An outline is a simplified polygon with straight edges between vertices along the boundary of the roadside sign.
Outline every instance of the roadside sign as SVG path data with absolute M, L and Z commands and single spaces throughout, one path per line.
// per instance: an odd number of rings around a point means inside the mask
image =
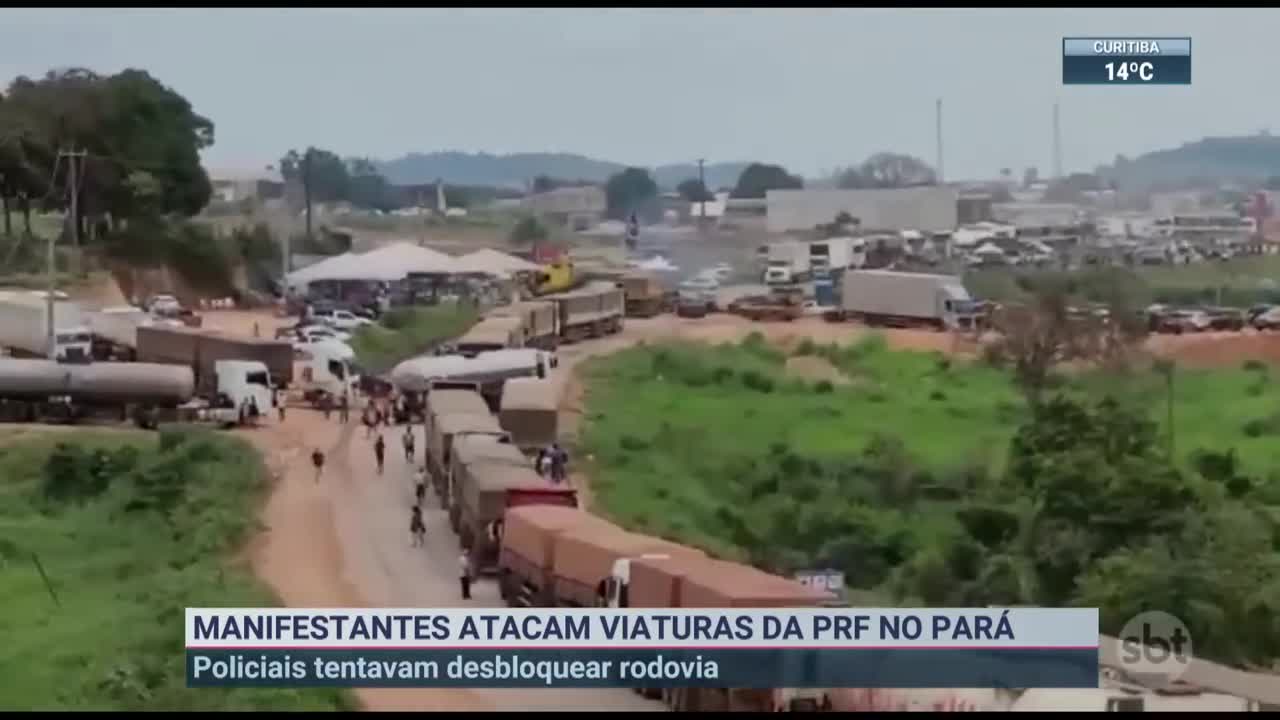
M 831 593 L 841 602 L 846 601 L 846 589 L 844 573 L 838 570 L 827 569 L 825 570 L 810 570 L 798 571 L 795 575 L 795 579 L 802 584 L 817 590 Z

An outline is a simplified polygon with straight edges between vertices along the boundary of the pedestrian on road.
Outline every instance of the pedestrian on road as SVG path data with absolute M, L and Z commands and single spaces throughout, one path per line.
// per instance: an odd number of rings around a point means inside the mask
M 374 445 L 374 451 L 377 464 L 377 471 L 379 475 L 383 474 L 385 454 L 385 443 L 381 434 L 379 434 Z
M 415 496 L 417 505 L 421 505 L 425 496 L 425 489 L 426 479 L 425 472 L 422 468 L 418 468 L 415 473 Z
M 415 547 L 424 545 L 425 531 L 425 525 L 421 513 L 420 505 L 416 505 L 412 507 L 410 530 L 412 538 L 412 543 Z
M 471 600 L 471 564 L 468 551 L 464 549 L 459 556 L 459 576 L 462 599 L 467 600 Z
M 256 321 L 253 326 L 253 336 L 256 338 L 260 337 L 260 332 L 259 325 Z
M 407 426 L 402 438 L 402 442 L 404 449 L 406 461 L 412 464 L 415 453 L 415 436 L 413 432 L 412 426 Z
M 325 460 L 324 453 L 318 448 L 316 448 L 311 455 L 312 462 L 315 470 L 315 482 L 318 483 L 321 476 Z
M 321 396 L 321 407 L 325 420 L 329 420 L 331 418 L 332 404 L 332 397 L 326 393 Z
M 339 409 L 340 418 L 339 419 L 341 423 L 346 424 L 349 419 L 349 401 L 348 394 L 344 392 L 340 400 Z
M 550 479 L 551 465 L 551 453 L 549 449 L 544 447 L 539 452 L 536 461 L 536 470 L 540 477 L 546 478 Z
M 277 391 L 276 396 L 276 405 L 280 422 L 284 422 L 286 415 L 286 399 L 283 391 Z
M 560 447 L 557 443 L 553 443 L 550 452 L 551 474 L 553 482 L 558 483 L 564 482 L 566 478 L 567 452 Z
M 366 406 L 363 414 L 362 421 L 366 427 L 366 439 L 372 436 L 376 422 L 376 408 L 371 404 Z

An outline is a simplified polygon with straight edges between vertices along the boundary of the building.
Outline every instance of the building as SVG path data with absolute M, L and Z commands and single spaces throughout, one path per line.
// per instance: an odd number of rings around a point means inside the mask
M 604 190 L 597 186 L 558 187 L 552 190 L 527 196 L 523 203 L 524 208 L 553 222 L 577 229 L 587 228 L 598 223 L 605 217 L 607 203 Z
M 1208 211 L 1192 213 L 1183 213 L 1155 220 L 1154 227 L 1157 237 L 1191 245 L 1198 248 L 1221 247 L 1236 247 L 1248 245 L 1258 230 L 1255 218 L 1243 217 L 1232 211 Z
M 226 203 L 237 203 L 247 200 L 255 200 L 262 201 L 284 197 L 285 184 L 283 179 L 277 171 L 248 172 L 231 170 L 208 170 L 210 181 L 213 190 L 212 199 Z
M 890 230 L 913 229 L 931 233 L 953 231 L 958 225 L 958 190 L 945 186 L 925 186 L 908 188 L 853 190 L 770 190 L 765 198 L 767 226 L 770 233 L 780 233 L 812 230 L 818 225 L 830 223 L 841 213 L 846 213 L 858 220 L 861 227 L 870 230 Z
M 1150 197 L 1150 209 L 1152 214 L 1158 217 L 1169 217 L 1183 213 L 1194 213 L 1201 210 L 1200 193 L 1192 191 L 1183 191 L 1181 192 L 1161 192 L 1153 193 Z
M 964 192 L 960 195 L 957 202 L 957 215 L 959 224 L 964 225 L 993 220 L 992 208 L 993 200 L 991 193 Z

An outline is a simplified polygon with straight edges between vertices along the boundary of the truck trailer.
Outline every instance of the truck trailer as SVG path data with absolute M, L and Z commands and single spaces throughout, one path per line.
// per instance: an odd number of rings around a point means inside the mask
M 450 520 L 462 546 L 469 550 L 473 572 L 488 573 L 496 568 L 505 515 L 508 509 L 528 505 L 567 507 L 577 507 L 576 491 L 568 485 L 556 484 L 534 472 L 531 464 L 507 439 L 492 436 L 469 435 L 455 438 L 450 476 Z
M 824 315 L 830 321 L 856 320 L 871 326 L 915 327 L 926 326 L 941 330 L 972 327 L 979 317 L 978 308 L 957 276 L 902 272 L 886 270 L 848 270 L 841 276 L 839 308 Z
M 558 425 L 558 395 L 555 384 L 550 380 L 531 378 L 515 378 L 506 381 L 503 386 L 498 416 L 500 425 L 511 435 L 512 441 L 522 452 L 532 455 L 554 443 L 557 439 Z
M 555 351 L 559 344 L 559 333 L 557 306 L 552 302 L 539 300 L 519 302 L 494 308 L 487 314 L 491 317 L 518 317 L 521 321 L 524 335 L 523 346 L 549 351 Z
M 44 293 L 24 291 L 0 291 L 0 343 L 14 358 L 49 358 L 48 302 Z M 78 304 L 67 300 L 55 299 L 53 306 L 54 326 L 54 358 L 60 362 L 82 363 L 91 361 L 92 355 L 92 335 Z
M 148 311 L 132 306 L 126 305 L 86 311 L 85 315 L 93 340 L 93 356 L 95 360 L 111 360 L 132 361 L 137 359 L 137 328 L 147 326 L 156 325 L 181 324 L 175 320 L 156 321 Z
M 623 291 L 613 283 L 605 281 L 593 281 L 577 289 L 544 297 L 556 304 L 562 343 L 570 343 L 616 333 L 622 330 L 625 305 Z
M 471 434 L 481 434 L 506 437 L 505 433 L 486 407 L 483 413 L 463 412 L 448 412 L 433 414 L 427 437 L 426 464 L 428 474 L 444 509 L 449 509 L 451 501 L 449 490 L 449 471 L 452 460 L 452 446 L 456 437 Z
M 234 337 L 200 329 L 153 325 L 137 327 L 137 356 L 140 361 L 189 365 L 196 374 L 198 392 L 204 395 L 213 391 L 212 384 L 216 376 L 213 371 L 215 363 L 222 360 L 255 361 L 264 365 L 274 388 L 287 388 L 293 380 L 294 351 L 291 344 L 285 341 Z
M 401 392 L 420 393 L 443 387 L 473 390 L 482 394 L 492 412 L 498 408 L 503 384 L 513 378 L 546 378 L 558 364 L 556 356 L 550 352 L 528 348 L 486 351 L 470 358 L 459 355 L 423 356 L 404 361 L 392 369 L 390 376 L 392 384 Z
M 809 244 L 801 241 L 789 240 L 769 244 L 767 251 L 767 258 L 763 280 L 766 285 L 790 285 L 806 281 L 811 274 Z
M 455 353 L 471 359 L 483 352 L 524 347 L 523 319 L 519 317 L 505 316 L 491 316 L 483 319 L 450 344 L 453 348 Z

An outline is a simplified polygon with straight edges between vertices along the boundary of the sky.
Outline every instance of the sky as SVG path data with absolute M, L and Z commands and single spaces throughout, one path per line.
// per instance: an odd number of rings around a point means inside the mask
M 947 179 L 995 177 L 1003 167 L 1052 169 L 1052 104 L 1060 103 L 1064 169 L 1070 172 L 1211 136 L 1255 134 L 1280 118 L 1280 99 L 1270 76 L 1280 64 L 1280 10 L 1256 9 L 535 9 L 296 9 L 0 9 L 0 78 L 41 74 L 53 67 L 82 66 L 103 73 L 142 67 L 182 94 L 215 125 L 216 144 L 204 154 L 208 168 L 259 170 L 291 148 L 313 145 L 346 154 L 388 159 L 412 152 L 451 150 L 492 153 L 561 151 L 643 166 L 696 161 L 769 160 L 811 177 L 883 150 L 908 153 L 935 162 L 935 100 L 943 99 L 944 171 Z M 1064 87 L 1061 83 L 1061 39 L 1073 36 L 1192 36 L 1192 86 Z

